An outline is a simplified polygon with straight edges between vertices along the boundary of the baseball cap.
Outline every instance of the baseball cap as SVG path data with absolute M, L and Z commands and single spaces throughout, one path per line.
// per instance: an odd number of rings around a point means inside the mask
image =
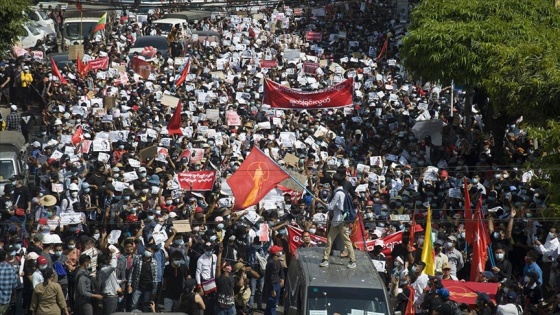
M 40 265 L 46 265 L 48 263 L 46 258 L 42 256 L 39 256 L 37 259 L 37 264 Z

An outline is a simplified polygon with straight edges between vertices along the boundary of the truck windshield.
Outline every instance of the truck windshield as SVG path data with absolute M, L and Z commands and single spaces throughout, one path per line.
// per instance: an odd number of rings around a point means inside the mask
M 348 289 L 333 287 L 310 287 L 308 290 L 308 297 L 307 310 L 306 314 L 311 315 L 332 315 L 336 313 L 341 314 L 349 314 L 354 315 L 358 314 L 365 315 L 388 315 L 388 307 L 383 289 Z
M 15 174 L 14 164 L 12 160 L 0 160 L 0 182 L 2 182 L 9 181 L 11 177 Z
M 76 22 L 69 22 L 64 24 L 64 35 L 66 39 L 75 40 L 80 40 L 85 37 L 89 37 L 92 35 L 91 33 L 97 24 L 97 22 L 82 22 L 84 23 Z M 82 28 L 81 37 L 80 34 L 80 24 L 82 24 L 81 28 Z

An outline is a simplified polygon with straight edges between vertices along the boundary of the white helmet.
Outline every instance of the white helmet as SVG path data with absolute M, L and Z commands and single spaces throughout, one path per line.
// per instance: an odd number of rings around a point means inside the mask
M 54 124 L 55 126 L 60 125 L 62 125 L 62 121 L 60 119 L 56 119 Z
M 42 243 L 45 244 L 51 244 L 55 243 L 53 241 L 53 235 L 49 234 L 45 234 L 43 237 Z
M 60 236 L 57 234 L 52 234 L 51 237 L 51 243 L 54 244 L 62 244 L 62 242 Z
M 71 183 L 69 186 L 69 190 L 76 191 L 80 190 L 79 189 L 78 185 L 74 183 Z

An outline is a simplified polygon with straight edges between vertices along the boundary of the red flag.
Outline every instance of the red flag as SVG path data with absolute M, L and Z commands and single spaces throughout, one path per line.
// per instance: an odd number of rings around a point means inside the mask
M 488 230 L 484 221 L 483 220 L 481 212 L 482 203 L 482 199 L 480 196 L 477 204 L 476 211 L 474 215 L 475 224 L 476 224 L 474 232 L 473 241 L 472 239 L 473 247 L 472 262 L 471 266 L 470 281 L 478 281 L 480 278 L 480 274 L 485 268 L 486 261 L 488 258 L 488 253 L 489 239 Z
M 178 135 L 182 135 L 181 124 L 181 120 L 182 104 L 180 100 L 179 100 L 176 108 L 175 109 L 174 113 L 169 122 L 167 126 L 167 128 L 169 135 L 178 134 Z
M 350 237 L 351 241 L 355 244 L 358 249 L 367 251 L 367 247 L 366 243 L 367 239 L 365 229 L 362 213 L 363 212 L 358 212 L 354 223 L 352 227 L 351 235 Z
M 387 35 L 387 37 L 378 56 L 377 55 L 377 60 L 380 60 L 386 53 L 388 48 L 388 44 L 389 38 Z
M 468 245 L 471 245 L 474 237 L 474 232 L 476 228 L 476 222 L 475 222 L 472 210 L 471 203 L 470 195 L 468 189 L 468 182 L 466 177 L 464 177 L 464 192 L 465 214 L 465 239 Z
M 185 81 L 190 70 L 191 59 L 189 57 L 188 59 L 182 70 L 178 79 L 176 80 L 175 85 L 175 86 L 179 86 Z
M 82 3 L 76 3 L 76 7 L 79 12 L 82 12 L 83 7 L 82 9 Z
M 61 74 L 53 58 L 51 58 L 51 62 L 52 74 L 56 76 L 61 82 L 63 84 L 68 84 L 68 83 L 64 77 Z
M 86 76 L 86 75 L 89 70 L 89 65 L 83 62 L 81 57 L 78 54 L 77 59 L 77 66 L 78 74 L 82 77 Z
M 250 29 L 249 27 L 248 34 L 249 32 L 249 37 L 253 38 L 256 37 L 256 34 L 252 27 Z
M 405 310 L 404 315 L 415 315 L 415 314 L 414 295 L 415 291 L 413 287 L 409 285 L 408 287 L 409 291 L 408 301 Z
M 470 305 L 475 305 L 477 298 L 477 292 L 485 292 L 489 295 L 491 300 L 495 302 L 495 296 L 498 289 L 499 283 L 466 282 L 459 281 L 453 280 L 442 280 L 441 282 L 445 288 L 449 289 L 450 295 L 449 299 L 458 303 L 462 303 Z
M 410 246 L 411 250 L 415 250 L 414 245 L 416 229 L 416 224 L 415 219 L 416 213 L 414 210 L 413 213 L 411 225 L 409 231 L 409 243 L 408 245 Z
M 78 126 L 71 139 L 72 144 L 75 145 L 76 145 L 82 142 L 83 140 L 83 131 L 82 126 Z
M 231 188 L 235 198 L 234 210 L 238 210 L 247 208 L 256 204 L 274 187 L 283 180 L 289 178 L 288 174 L 258 148 L 254 147 L 245 160 L 231 177 L 226 181 Z

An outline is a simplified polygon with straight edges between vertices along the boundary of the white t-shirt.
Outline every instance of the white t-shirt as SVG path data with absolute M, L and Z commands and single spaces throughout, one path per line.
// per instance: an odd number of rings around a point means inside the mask
M 496 310 L 496 314 L 499 315 L 519 315 L 523 313 L 521 306 L 517 306 L 513 303 L 509 303 L 504 305 L 499 305 Z

